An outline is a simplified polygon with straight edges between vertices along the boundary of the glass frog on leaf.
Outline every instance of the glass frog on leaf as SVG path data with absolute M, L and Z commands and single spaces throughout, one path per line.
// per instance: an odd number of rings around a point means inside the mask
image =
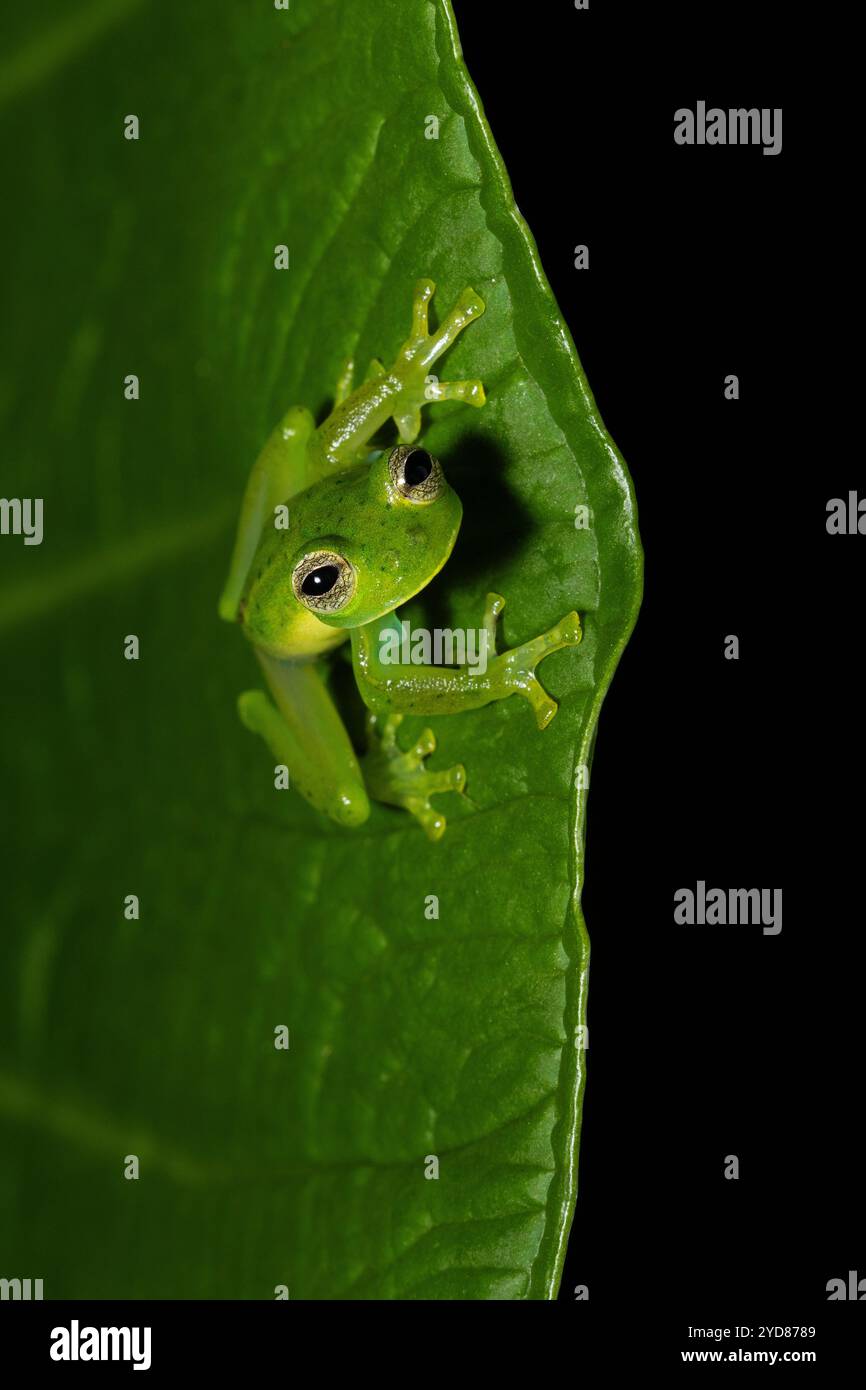
M 468 287 L 436 330 L 428 329 L 428 307 L 435 285 L 424 279 L 415 286 L 410 333 L 389 372 L 375 359 L 363 384 L 351 391 L 351 362 L 339 381 L 333 410 L 318 428 L 307 408 L 290 409 L 265 444 L 252 469 L 244 498 L 229 576 L 218 607 L 221 617 L 241 624 L 261 663 L 272 700 L 258 689 L 240 695 L 239 714 L 246 727 L 261 735 L 278 762 L 288 767 L 292 784 L 314 806 L 348 828 L 363 824 L 370 812 L 370 798 L 409 810 L 433 841 L 445 833 L 445 817 L 429 803 L 431 795 L 463 791 L 466 778 L 462 765 L 430 772 L 424 762 L 436 747 L 432 731 L 424 730 L 414 748 L 403 752 L 395 735 L 403 714 L 440 715 L 476 708 L 517 693 L 531 704 L 540 730 L 552 720 L 558 707 L 539 682 L 534 669 L 547 654 L 581 641 L 580 619 L 574 611 L 541 636 L 496 656 L 495 629 L 505 599 L 489 593 L 483 618 L 490 658 L 483 678 L 469 666 L 386 664 L 380 658 L 380 634 L 399 624 L 394 611 L 422 590 L 448 561 L 461 523 L 462 507 L 433 455 L 412 443 L 420 432 L 422 407 L 427 401 L 460 400 L 480 408 L 486 397 L 479 381 L 429 382 L 430 369 L 468 324 L 485 310 L 481 298 Z M 367 710 L 368 752 L 358 759 L 316 661 L 349 638 L 355 677 Z M 402 442 L 388 453 L 370 449 L 371 437 L 392 417 Z M 287 527 L 274 525 L 276 508 L 292 499 Z

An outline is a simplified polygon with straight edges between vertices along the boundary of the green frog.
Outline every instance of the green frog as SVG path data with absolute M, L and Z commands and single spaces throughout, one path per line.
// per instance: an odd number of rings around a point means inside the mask
M 441 792 L 463 793 L 467 780 L 463 765 L 431 772 L 425 762 L 436 746 L 432 730 L 426 729 L 411 749 L 401 748 L 396 732 L 404 714 L 451 715 L 518 694 L 532 706 L 539 730 L 547 727 L 558 707 L 537 679 L 536 667 L 547 654 L 580 643 L 579 615 L 573 611 L 546 632 L 514 649 L 496 653 L 496 624 L 505 602 L 501 595 L 488 593 L 480 630 L 490 657 L 484 668 L 386 661 L 385 648 L 393 652 L 397 609 L 420 592 L 447 563 L 459 531 L 463 509 L 437 458 L 417 443 L 425 403 L 454 399 L 480 409 L 486 398 L 480 380 L 438 381 L 430 369 L 485 306 L 477 292 L 467 287 L 437 328 L 431 331 L 427 313 L 435 285 L 427 278 L 415 285 L 410 332 L 389 370 L 374 359 L 363 383 L 352 390 L 353 364 L 347 363 L 338 383 L 333 410 L 318 427 L 306 407 L 291 407 L 269 437 L 254 464 L 245 493 L 228 577 L 218 608 L 223 619 L 239 622 L 258 657 L 271 698 L 259 689 L 242 693 L 238 708 L 243 724 L 264 739 L 274 757 L 289 769 L 291 784 L 316 808 L 344 827 L 359 827 L 369 818 L 371 798 L 409 811 L 432 841 L 443 836 L 447 819 L 429 800 Z M 349 639 L 357 687 L 367 708 L 368 750 L 358 757 L 322 676 L 323 658 Z M 388 451 L 372 447 L 371 438 L 392 419 L 400 442 Z

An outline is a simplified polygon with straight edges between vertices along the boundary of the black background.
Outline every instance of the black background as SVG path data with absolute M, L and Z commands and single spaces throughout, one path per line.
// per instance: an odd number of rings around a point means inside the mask
M 560 1298 L 586 1283 L 597 1316 L 637 1303 L 698 1320 L 753 1311 L 789 1320 L 827 1305 L 826 1280 L 866 1266 L 863 1232 L 861 865 L 860 570 L 866 538 L 826 533 L 826 501 L 866 487 L 861 459 L 844 432 L 844 357 L 825 329 L 828 302 L 844 303 L 845 191 L 836 163 L 840 106 L 822 106 L 814 82 L 828 63 L 827 26 L 768 5 L 697 6 L 545 3 L 499 10 L 498 45 L 490 44 L 491 6 L 456 0 L 464 54 L 600 410 L 633 475 L 647 563 L 642 614 L 602 710 L 589 799 L 585 911 L 591 937 L 590 1036 L 577 1210 Z M 674 111 L 702 100 L 719 107 L 783 107 L 783 152 L 765 157 L 759 147 L 680 147 L 673 141 Z M 704 879 L 709 886 L 783 888 L 783 932 L 765 937 L 759 927 L 678 927 L 673 922 L 674 892 Z M 589 246 L 590 270 L 573 269 L 573 247 Z M 740 400 L 724 400 L 724 377 L 739 376 Z M 722 656 L 727 634 L 740 637 L 740 660 Z M 722 1176 L 727 1154 L 740 1157 L 739 1181 Z

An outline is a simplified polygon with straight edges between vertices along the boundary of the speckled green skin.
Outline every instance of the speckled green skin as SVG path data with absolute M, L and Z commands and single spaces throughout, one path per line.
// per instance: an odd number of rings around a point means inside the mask
M 435 503 L 418 506 L 400 496 L 391 483 L 387 455 L 383 454 L 374 461 L 325 478 L 291 499 L 289 529 L 266 528 L 255 556 L 241 604 L 243 628 L 253 644 L 280 659 L 295 659 L 318 651 L 320 641 L 331 646 L 348 637 L 348 633 L 392 611 L 424 588 L 449 558 L 463 517 L 460 500 L 447 483 Z M 311 614 L 294 595 L 291 576 L 298 562 L 316 550 L 337 550 L 349 560 L 357 575 L 357 589 L 347 605 L 336 614 Z
M 433 840 L 445 833 L 445 818 L 428 800 L 439 791 L 463 791 L 466 772 L 459 766 L 439 772 L 427 771 L 424 760 L 436 748 L 432 733 L 426 729 L 413 750 L 401 751 L 395 730 L 404 713 L 453 714 L 519 693 L 531 703 L 540 729 L 549 723 L 558 708 L 539 683 L 534 668 L 548 653 L 580 641 L 579 615 L 571 613 L 549 632 L 509 652 L 495 656 L 495 624 L 505 600 L 491 593 L 483 619 L 491 659 L 483 676 L 468 668 L 381 664 L 379 638 L 397 608 L 419 592 L 445 564 L 456 540 L 462 513 L 460 501 L 445 481 L 432 502 L 409 501 L 392 482 L 387 454 L 370 455 L 369 440 L 392 417 L 404 444 L 413 442 L 420 429 L 423 404 L 453 398 L 481 407 L 485 397 L 480 381 L 427 383 L 432 365 L 485 306 L 475 292 L 467 288 L 436 331 L 428 330 L 427 308 L 435 286 L 427 279 L 415 285 L 411 331 L 389 372 L 374 361 L 363 384 L 351 392 L 351 363 L 339 382 L 333 411 L 317 429 L 308 410 L 293 407 L 270 436 L 254 465 L 246 491 L 229 576 L 218 608 L 223 618 L 239 621 L 258 654 L 274 703 L 260 691 L 246 691 L 238 702 L 242 721 L 265 740 L 278 762 L 287 766 L 292 784 L 315 806 L 345 826 L 359 826 L 369 817 L 369 797 L 409 809 Z M 351 636 L 354 673 L 368 711 L 369 751 L 361 764 L 315 665 L 316 659 Z M 344 556 L 354 570 L 355 590 L 339 613 L 311 612 L 296 595 L 292 577 L 298 563 L 321 550 Z M 287 527 L 273 525 L 275 508 L 289 502 Z

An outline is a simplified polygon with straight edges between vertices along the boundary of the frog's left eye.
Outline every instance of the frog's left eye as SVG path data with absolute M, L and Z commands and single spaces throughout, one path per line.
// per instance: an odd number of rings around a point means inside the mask
M 304 557 L 296 566 L 292 575 L 293 590 L 298 601 L 313 612 L 337 612 L 345 606 L 354 594 L 356 583 L 355 571 L 349 561 L 338 553 L 330 551 L 317 551 Z
M 402 496 L 414 503 L 430 503 L 440 495 L 444 484 L 444 477 L 438 460 L 426 450 L 412 446 L 397 446 L 389 456 L 389 471 L 393 485 Z

